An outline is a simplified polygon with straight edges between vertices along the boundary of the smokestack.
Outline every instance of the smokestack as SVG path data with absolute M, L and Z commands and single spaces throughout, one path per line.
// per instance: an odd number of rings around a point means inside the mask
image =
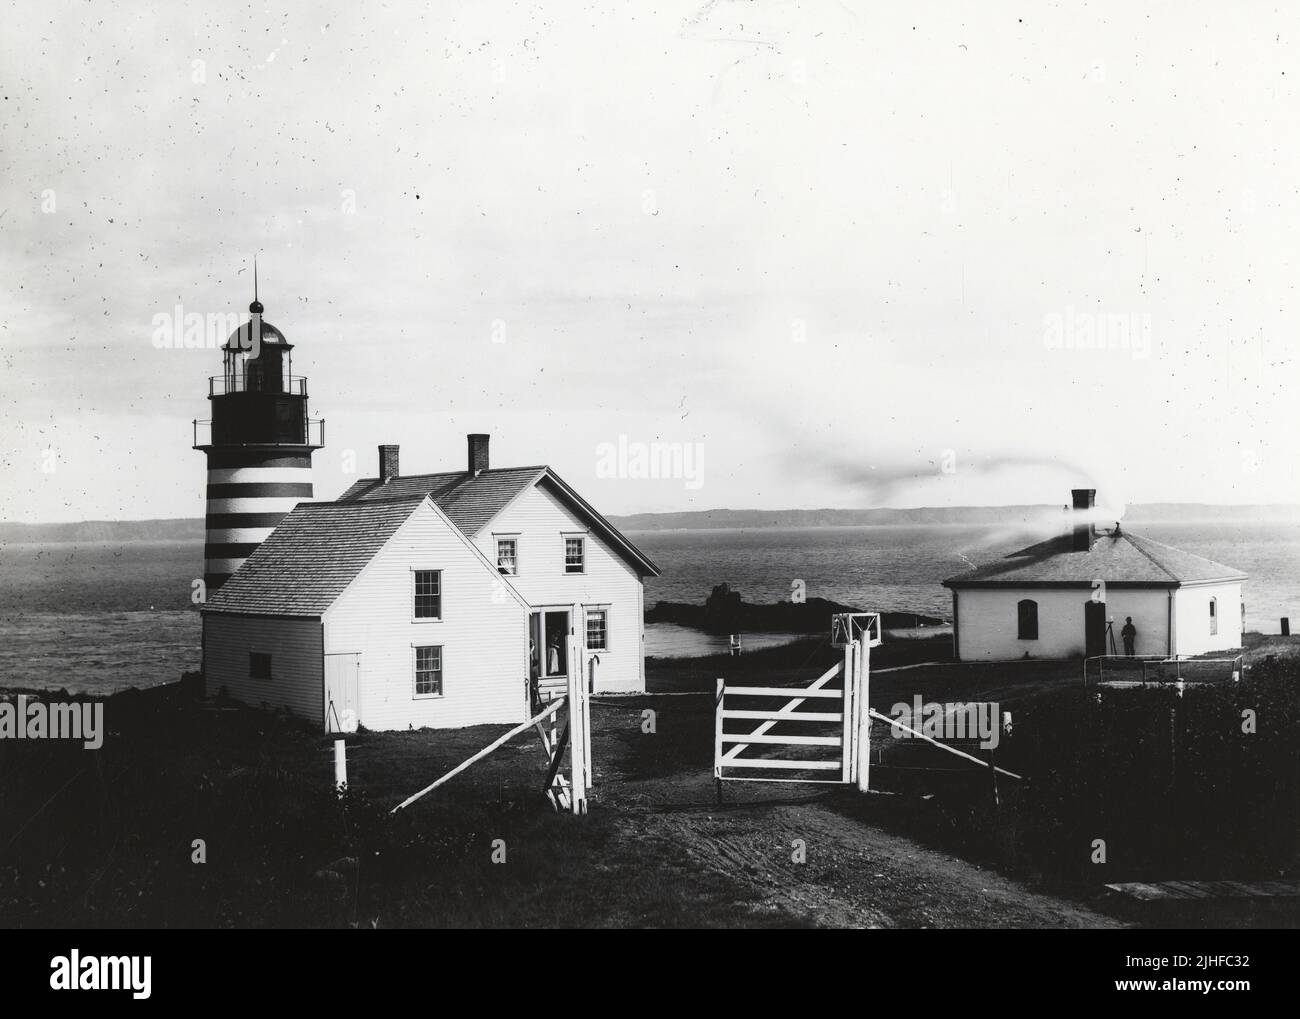
M 1096 535 L 1095 526 L 1092 516 L 1095 505 L 1096 489 L 1072 489 L 1073 508 L 1072 551 L 1089 551 Z
M 490 435 L 477 433 L 467 435 L 468 447 L 468 464 L 467 468 L 470 473 L 476 475 L 481 472 L 489 469 L 489 443 Z
M 395 444 L 383 444 L 378 446 L 380 479 L 384 482 L 399 476 L 399 446 Z

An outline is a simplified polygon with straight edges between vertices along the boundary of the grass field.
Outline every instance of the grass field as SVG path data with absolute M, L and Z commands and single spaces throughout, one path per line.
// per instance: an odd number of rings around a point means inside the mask
M 1102 768 L 1086 755 L 1110 752 L 1056 732 L 1079 711 L 1078 664 L 898 667 L 928 658 L 925 647 L 878 648 L 871 699 L 880 711 L 906 697 L 996 699 L 1024 719 L 1002 758 L 1034 777 L 1029 793 L 1004 782 L 996 807 L 984 769 L 928 771 L 883 767 L 891 758 L 884 726 L 882 768 L 872 773 L 878 796 L 818 787 L 728 785 L 720 806 L 712 777 L 712 696 L 714 676 L 758 685 L 806 683 L 835 661 L 838 652 L 814 640 L 735 658 L 647 663 L 651 690 L 667 692 L 593 702 L 594 796 L 587 818 L 554 814 L 540 792 L 546 760 L 534 733 L 525 735 L 396 816 L 388 808 L 491 741 L 504 727 L 360 734 L 349 741 L 350 794 L 340 799 L 331 793 L 331 743 L 295 720 L 195 704 L 177 687 L 118 696 L 105 710 L 110 736 L 99 753 L 50 742 L 0 745 L 0 922 L 8 926 L 245 927 L 550 926 L 1101 926 L 1168 919 L 1128 914 L 1104 892 L 1105 875 L 1077 865 L 1070 839 L 1086 836 L 1094 815 L 1060 789 L 1070 776 L 1094 770 L 1122 794 L 1126 763 L 1118 757 Z M 1259 923 L 1261 916 L 1217 909 L 1177 919 L 1192 924 Z M 1273 847 L 1269 865 L 1294 875 L 1294 839 Z M 1081 789 L 1089 804 L 1108 794 L 1106 783 Z M 1265 913 L 1265 922 L 1295 924 L 1294 915 Z M 1267 822 L 1286 833 L 1293 814 Z M 196 840 L 202 840 L 206 862 L 194 862 Z M 1274 758 L 1260 757 L 1250 767 L 1275 767 Z M 1236 778 L 1235 795 L 1249 787 L 1248 776 Z M 1273 809 L 1286 810 L 1274 787 Z

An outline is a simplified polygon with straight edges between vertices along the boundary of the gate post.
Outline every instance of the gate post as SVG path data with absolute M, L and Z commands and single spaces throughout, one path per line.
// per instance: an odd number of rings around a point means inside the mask
M 853 642 L 855 648 L 853 685 L 857 726 L 856 757 L 857 788 L 861 792 L 869 792 L 870 719 L 869 696 L 870 649 L 870 633 L 865 640 L 860 638 Z
M 721 762 L 723 750 L 723 718 L 722 711 L 725 687 L 725 679 L 717 676 L 716 683 L 714 722 L 715 733 L 714 750 L 714 779 L 721 779 Z
M 841 750 L 843 763 L 841 781 L 847 784 L 855 782 L 857 774 L 856 742 L 857 736 L 857 722 L 856 718 L 857 702 L 854 673 L 854 644 L 850 642 L 844 646 L 843 679 L 843 696 L 842 711 L 843 717 Z
M 716 797 L 719 806 L 723 803 L 722 784 L 722 775 L 723 735 L 724 731 L 723 720 L 723 708 L 725 689 L 725 679 L 717 676 L 716 683 L 715 712 L 714 772 Z
M 587 814 L 587 793 L 590 777 L 590 735 L 585 671 L 582 665 L 582 642 L 575 634 L 568 637 L 567 686 L 570 744 L 571 797 L 573 814 Z

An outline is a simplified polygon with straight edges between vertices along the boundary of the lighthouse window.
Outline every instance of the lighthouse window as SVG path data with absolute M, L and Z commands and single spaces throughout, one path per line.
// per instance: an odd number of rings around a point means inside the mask
M 414 574 L 414 619 L 441 619 L 441 571 L 431 570 L 416 570 Z
M 1211 597 L 1209 604 L 1210 634 L 1215 636 L 1218 632 L 1217 598 Z
M 580 537 L 566 537 L 565 542 L 565 574 L 580 574 L 584 572 L 584 539 Z
M 497 546 L 498 569 L 501 574 L 508 575 L 517 575 L 517 539 L 498 539 Z
M 249 652 L 249 676 L 254 679 L 271 680 L 272 676 L 272 655 L 267 653 Z
M 442 696 L 442 646 L 418 646 L 414 648 L 415 654 L 415 697 Z

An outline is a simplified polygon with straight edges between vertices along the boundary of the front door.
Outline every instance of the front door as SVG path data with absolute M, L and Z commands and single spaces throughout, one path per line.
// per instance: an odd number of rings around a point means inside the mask
M 1088 600 L 1085 604 L 1085 654 L 1089 657 L 1104 655 L 1106 651 L 1106 602 Z
M 324 654 L 325 697 L 324 724 L 326 733 L 351 733 L 356 731 L 360 714 L 360 688 L 359 683 L 360 653 L 349 652 Z

